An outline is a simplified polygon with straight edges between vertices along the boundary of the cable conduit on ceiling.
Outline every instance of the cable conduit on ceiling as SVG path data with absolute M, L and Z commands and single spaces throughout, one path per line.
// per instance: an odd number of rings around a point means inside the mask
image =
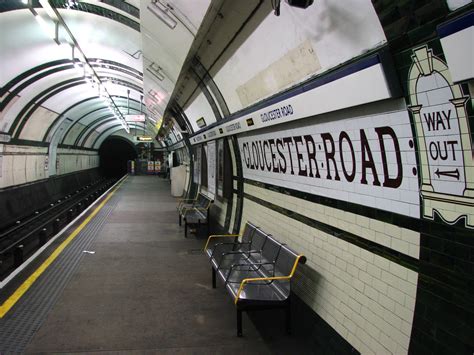
M 41 106 L 42 103 L 52 96 L 60 92 L 72 87 L 85 83 L 86 82 L 82 79 L 70 79 L 56 84 L 41 92 L 27 103 L 20 113 L 15 119 L 9 129 L 9 134 L 13 137 L 18 138 L 22 130 L 29 118 L 37 107 Z
M 105 133 L 113 128 L 117 128 L 117 130 L 109 134 L 110 135 L 121 129 L 123 129 L 120 124 L 119 124 L 109 127 L 100 133 L 95 139 L 91 146 L 91 147 L 95 147 L 95 146 L 97 142 Z M 130 124 L 130 128 L 141 129 L 142 131 L 143 127 L 141 126 L 136 125 L 138 124 Z M 107 138 L 106 136 L 105 140 Z
M 231 46 L 238 36 L 244 29 L 245 27 L 250 21 L 257 12 L 261 6 L 264 2 L 264 0 L 260 0 L 259 2 L 232 37 L 230 40 L 223 49 L 217 56 L 207 70 L 207 72 L 210 72 L 214 66 L 219 60 L 230 46 Z M 193 97 L 194 94 L 197 89 L 197 86 L 192 93 L 182 106 L 186 107 L 190 98 Z
M 21 133 L 21 131 L 37 107 L 41 106 L 41 104 L 52 96 L 56 95 L 58 93 L 86 82 L 81 78 L 77 78 L 64 81 L 50 87 L 42 92 L 31 100 L 29 102 L 22 110 L 13 123 L 9 130 L 9 134 L 14 137 L 18 138 Z M 136 89 L 128 85 L 129 83 L 122 80 L 119 80 L 122 86 L 125 86 L 134 89 Z M 55 91 L 51 93 L 52 92 L 49 91 L 70 83 L 74 83 Z M 47 135 L 44 136 L 43 140 L 46 140 Z M 57 117 L 61 116 L 59 113 Z M 57 122 L 56 119 L 53 124 Z M 46 132 L 49 133 L 50 129 Z
M 86 125 L 84 124 L 83 123 L 84 130 L 83 128 L 77 136 L 73 144 L 74 145 L 79 145 L 79 142 L 86 132 L 90 130 L 91 129 L 95 128 L 98 122 L 102 121 L 108 121 L 112 118 L 113 120 L 114 116 L 115 115 L 108 113 L 110 114 L 100 116 L 100 117 Z
M 111 9 L 96 5 L 96 4 L 81 2 L 72 7 L 69 8 L 69 10 L 82 12 L 104 17 L 104 18 L 118 22 L 140 33 L 140 23 Z M 17 10 L 28 9 L 28 4 L 25 4 L 21 1 L 0 1 L 0 13 Z M 61 10 L 65 9 L 67 1 L 53 1 L 52 6 Z M 42 8 L 37 1 L 32 8 Z M 117 8 L 134 17 L 134 15 L 123 9 L 115 6 Z
M 97 128 L 101 127 L 101 126 L 114 121 L 116 119 L 105 119 L 107 120 L 103 120 L 96 125 L 95 127 L 87 126 L 87 129 L 82 131 L 81 135 L 82 136 L 77 138 L 75 143 L 73 144 L 76 146 L 84 146 L 84 145 L 88 140 L 94 131 L 97 131 Z M 143 129 L 143 127 L 135 123 L 133 126 L 137 127 L 141 129 Z M 82 138 L 87 130 L 87 132 L 86 137 L 82 139 Z M 130 121 L 130 127 L 132 127 L 132 124 Z M 78 141 L 82 140 L 82 142 Z
M 69 60 L 56 60 L 58 61 L 53 61 L 41 64 L 26 71 L 18 75 L 5 84 L 3 87 L 0 87 L 0 96 L 3 96 L 6 92 L 10 91 L 13 87 L 17 85 L 22 81 L 34 74 L 46 69 L 56 66 L 64 64 L 71 64 Z
M 115 121 L 115 117 L 110 119 L 105 119 L 100 122 L 94 127 L 88 126 L 87 129 L 82 131 L 81 137 L 78 137 L 75 142 L 74 145 L 82 146 L 86 145 L 85 144 L 93 133 L 94 132 L 100 127 L 111 122 Z
M 25 106 L 17 117 L 13 122 L 9 130 L 9 133 L 12 137 L 21 119 L 32 105 L 34 109 L 29 111 L 25 118 L 20 122 L 20 131 L 17 130 L 14 136 L 18 139 L 24 126 L 36 108 L 42 103 L 52 96 L 52 94 L 48 95 L 40 101 L 38 101 L 41 96 L 45 95 L 50 90 L 60 86 L 65 83 L 72 82 L 78 80 L 84 83 L 83 78 L 75 78 L 63 82 L 50 87 L 39 94 Z M 27 87 L 45 77 L 61 71 L 74 68 L 74 65 L 64 65 L 64 66 L 41 72 L 41 73 L 26 81 L 11 92 L 8 95 L 0 104 L 0 111 L 2 111 L 11 100 Z M 18 76 L 9 82 L 6 87 L 11 88 L 15 86 L 15 83 L 19 83 L 35 73 L 51 67 L 61 64 L 69 63 L 69 61 L 55 61 L 34 68 Z M 116 78 L 112 78 L 121 85 L 135 90 L 136 91 L 140 92 L 140 88 L 137 86 L 124 80 Z M 47 132 L 43 138 L 44 142 L 51 128 L 51 126 L 47 128 Z M 133 68 L 121 65 L 122 67 L 129 68 L 131 72 L 134 72 Z M 55 94 L 64 90 L 65 89 L 57 91 L 53 94 Z M 71 85 L 66 88 L 72 87 L 76 85 Z M 57 122 L 57 118 L 53 123 L 53 124 Z M 59 113 L 57 117 L 61 117 Z
M 59 68 L 41 72 L 41 73 L 33 77 L 28 80 L 24 81 L 14 89 L 10 91 L 4 100 L 0 104 L 0 111 L 4 109 L 15 97 L 19 95 L 21 91 L 22 91 L 31 85 L 48 76 L 60 72 L 58 71 L 74 68 L 74 65 L 67 65 L 59 69 Z
M 80 117 L 80 118 L 74 121 L 73 122 L 67 129 L 61 141 L 61 143 L 65 143 L 66 138 L 76 123 L 80 123 L 81 120 L 87 116 L 95 112 L 102 110 L 107 109 L 106 107 L 100 107 L 88 112 Z M 118 108 L 129 108 L 137 112 L 145 114 L 145 112 L 135 108 L 121 105 L 117 105 Z M 139 103 L 139 101 L 131 99 L 129 100 L 136 103 Z M 117 98 L 121 98 L 123 97 L 117 96 L 112 96 Z
M 61 113 L 58 116 L 50 125 L 44 135 L 43 140 L 44 141 L 46 140 L 49 134 L 52 127 L 54 127 L 61 118 L 66 115 L 67 112 L 80 105 L 88 101 L 92 100 L 96 100 L 99 98 L 97 97 L 89 97 L 91 98 L 84 99 L 76 103 L 69 107 Z
M 75 69 L 70 60 L 56 60 L 58 61 L 53 61 L 42 64 L 28 70 L 20 74 L 12 79 L 2 87 L 0 89 L 0 97 L 2 97 L 14 87 L 34 74 L 41 73 L 28 81 L 28 84 L 21 85 L 21 90 L 13 91 L 13 92 L 17 93 L 33 83 L 49 75 L 51 75 L 64 70 Z M 143 80 L 143 74 L 139 71 L 126 65 L 113 61 L 96 58 L 90 60 L 95 63 L 91 67 L 103 67 L 107 64 L 114 68 L 109 67 L 104 69 L 113 69 L 127 74 L 140 80 Z M 14 96 L 11 92 L 0 104 L 0 109 L 1 111 Z M 46 72 L 42 72 L 43 70 L 62 65 L 64 65 Z M 127 73 L 128 70 L 131 73 Z M 118 80 L 121 78 L 115 78 Z

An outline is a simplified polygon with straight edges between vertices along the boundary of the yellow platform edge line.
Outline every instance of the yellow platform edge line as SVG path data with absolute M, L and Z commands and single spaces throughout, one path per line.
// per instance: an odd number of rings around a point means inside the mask
M 26 279 L 4 303 L 0 307 L 0 319 L 4 317 L 7 313 L 20 299 L 41 275 L 60 254 L 82 230 L 103 207 L 122 184 L 126 180 L 127 176 L 118 184 L 94 210 L 69 236 L 68 238 L 64 240 L 42 264 Z

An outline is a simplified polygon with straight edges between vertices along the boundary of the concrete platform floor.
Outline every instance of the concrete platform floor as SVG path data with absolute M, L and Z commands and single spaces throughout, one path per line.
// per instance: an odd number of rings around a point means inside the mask
M 264 311 L 250 317 L 244 314 L 244 338 L 236 338 L 236 318 L 234 305 L 222 285 L 215 290 L 211 289 L 211 274 L 208 260 L 201 251 L 205 241 L 196 239 L 184 239 L 183 227 L 177 226 L 176 199 L 171 197 L 169 181 L 153 176 L 130 176 L 116 193 L 118 203 L 110 215 L 90 248 L 95 254 L 85 255 L 75 273 L 27 349 L 27 353 L 102 353 L 135 354 L 296 354 L 315 353 L 314 349 L 309 349 L 300 335 L 287 335 L 284 331 L 284 317 L 281 311 Z

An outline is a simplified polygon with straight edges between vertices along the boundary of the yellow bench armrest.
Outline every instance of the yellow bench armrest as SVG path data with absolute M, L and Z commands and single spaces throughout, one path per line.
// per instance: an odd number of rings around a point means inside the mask
M 302 255 L 298 255 L 293 266 L 291 271 L 289 275 L 285 276 L 262 277 L 254 278 L 247 278 L 242 280 L 236 296 L 234 302 L 236 305 L 238 301 L 241 293 L 246 284 L 253 282 L 263 281 L 284 280 L 288 280 L 292 278 L 300 259 L 304 256 Z

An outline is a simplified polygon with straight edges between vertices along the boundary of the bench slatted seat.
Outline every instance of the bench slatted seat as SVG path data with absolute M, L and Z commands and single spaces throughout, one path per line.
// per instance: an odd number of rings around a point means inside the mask
M 249 257 L 251 254 L 260 253 L 266 237 L 257 227 L 250 223 L 247 223 L 241 236 L 238 234 L 214 235 L 210 236 L 204 249 L 211 261 L 212 279 L 213 288 L 216 288 L 216 272 L 220 273 L 221 279 L 226 279 L 226 276 L 232 265 L 237 263 L 243 258 Z M 226 242 L 219 242 L 212 245 L 210 242 L 217 238 L 230 238 L 234 241 Z M 242 237 L 239 242 L 238 237 Z
M 220 277 L 227 283 L 231 283 L 240 280 L 239 276 L 249 272 L 247 269 L 254 269 L 257 267 L 260 269 L 264 269 L 270 267 L 272 262 L 271 258 L 266 255 L 271 253 L 267 250 L 272 248 L 272 244 L 268 239 L 270 236 L 261 230 L 257 229 L 253 236 L 250 252 L 245 252 L 238 254 L 231 255 L 230 259 L 225 253 L 222 257 L 222 260 L 218 269 L 216 270 Z
M 212 200 L 203 194 L 199 193 L 196 199 L 190 199 L 180 200 L 177 208 L 179 217 L 179 225 L 182 226 L 182 220 L 184 220 L 185 226 L 185 237 L 187 237 L 189 227 L 193 227 L 198 228 L 202 225 L 206 225 L 208 235 L 209 231 L 209 211 Z
M 215 258 L 220 260 L 220 257 L 222 253 L 233 251 L 238 249 L 241 250 L 248 249 L 252 240 L 253 234 L 258 227 L 257 227 L 250 223 L 247 223 L 242 234 L 220 234 L 214 235 L 210 235 L 204 249 L 209 258 Z M 238 240 L 238 237 L 241 237 L 241 241 Z M 227 240 L 224 242 L 219 240 Z
M 210 233 L 209 232 L 209 218 L 208 209 L 192 208 L 194 209 L 187 210 L 184 215 L 185 233 L 185 238 L 187 238 L 189 227 L 194 228 L 198 230 L 202 224 L 206 226 L 206 234 Z
M 191 210 L 195 208 L 200 208 L 207 209 L 210 205 L 212 202 L 208 197 L 201 193 L 198 193 L 195 199 L 182 199 L 178 201 L 178 205 L 177 208 L 179 216 L 179 224 L 181 227 L 182 223 L 182 219 L 187 211 Z
M 241 241 L 217 243 L 212 244 L 212 239 L 228 237 L 236 239 L 237 235 L 218 235 L 210 236 L 204 250 L 211 261 L 213 287 L 216 288 L 216 275 L 223 282 L 228 292 L 233 299 L 237 309 L 237 335 L 242 337 L 242 311 L 275 308 L 284 308 L 286 312 L 286 321 L 287 331 L 290 332 L 290 323 L 291 315 L 290 310 L 291 280 L 299 263 L 305 263 L 306 259 L 303 255 L 299 255 L 284 244 L 279 242 L 272 236 L 267 234 L 248 222 L 244 229 Z

